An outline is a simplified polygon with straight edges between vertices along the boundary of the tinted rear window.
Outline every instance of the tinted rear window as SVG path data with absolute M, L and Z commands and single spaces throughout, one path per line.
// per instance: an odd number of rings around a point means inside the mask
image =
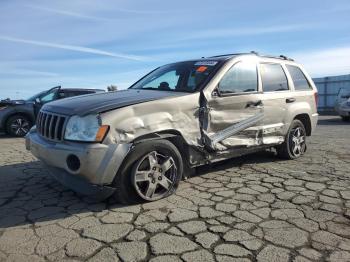
M 295 90 L 307 90 L 311 89 L 311 87 L 305 76 L 301 70 L 301 69 L 295 66 L 290 65 L 286 65 L 287 68 L 290 74 L 293 81 Z
M 263 90 L 264 92 L 275 91 L 281 91 L 288 90 L 288 82 L 282 66 L 278 64 L 269 64 L 265 63 L 267 64 L 260 64 L 261 77 L 262 77 Z

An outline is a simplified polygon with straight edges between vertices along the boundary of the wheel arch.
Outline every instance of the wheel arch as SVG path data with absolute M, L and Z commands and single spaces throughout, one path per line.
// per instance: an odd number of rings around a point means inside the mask
M 14 111 L 5 116 L 2 121 L 1 126 L 2 126 L 4 131 L 9 134 L 8 127 L 8 122 L 11 117 L 17 116 L 21 116 L 25 117 L 29 119 L 31 123 L 31 126 L 35 125 L 35 119 L 28 113 L 20 111 Z
M 138 137 L 132 141 L 133 144 L 137 144 L 143 142 L 141 141 L 158 140 L 163 139 L 167 140 L 176 146 L 179 151 L 179 152 L 183 153 L 185 148 L 189 147 L 189 146 L 184 138 L 181 133 L 177 130 L 169 129 L 170 130 L 165 130 L 158 132 L 151 133 Z M 185 157 L 187 158 L 183 158 L 183 161 L 185 161 L 189 158 Z M 184 151 L 187 152 L 187 150 Z
M 134 144 L 149 140 L 165 139 L 174 144 L 181 154 L 184 167 L 184 177 L 192 176 L 194 172 L 193 167 L 197 166 L 203 163 L 205 157 L 205 153 L 196 146 L 190 145 L 185 139 L 179 130 L 169 129 L 170 130 L 165 130 L 158 132 L 151 133 L 141 136 L 137 138 L 131 143 L 135 143 Z
M 26 112 L 20 111 L 14 111 L 16 112 L 12 112 L 5 117 L 3 121 L 5 121 L 2 123 L 6 125 L 8 120 L 12 117 L 17 115 L 26 117 L 30 120 L 32 124 L 35 124 L 35 120 L 33 116 Z
M 304 114 L 299 114 L 294 117 L 294 119 L 298 120 L 302 122 L 305 128 L 306 132 L 306 133 L 307 136 L 311 136 L 312 130 L 312 125 L 310 116 L 306 113 L 302 113 Z

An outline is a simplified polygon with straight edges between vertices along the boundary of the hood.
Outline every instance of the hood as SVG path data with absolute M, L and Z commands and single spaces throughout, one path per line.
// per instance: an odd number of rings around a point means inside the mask
M 145 90 L 129 89 L 125 90 L 113 92 L 100 93 L 88 95 L 78 96 L 55 101 L 49 103 L 43 106 L 43 110 L 68 115 L 79 115 L 81 116 L 93 113 L 99 113 L 123 107 L 145 102 L 161 99 L 168 97 L 181 96 L 187 95 L 191 93 L 189 93 L 166 91 Z
M 26 101 L 24 100 L 17 100 L 3 99 L 5 100 L 0 100 L 0 106 L 13 106 L 26 104 Z

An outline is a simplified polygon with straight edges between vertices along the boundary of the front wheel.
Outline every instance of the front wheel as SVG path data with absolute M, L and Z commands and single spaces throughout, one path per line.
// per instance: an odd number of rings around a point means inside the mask
M 19 115 L 14 115 L 9 118 L 6 123 L 6 130 L 9 135 L 17 137 L 22 137 L 26 135 L 29 131 L 32 125 L 30 120 L 25 116 Z
M 183 164 L 180 152 L 178 150 L 174 144 L 166 140 L 158 140 L 154 141 L 147 141 L 137 144 L 131 151 L 115 178 L 113 184 L 116 189 L 114 199 L 125 204 L 134 203 L 138 203 L 142 201 L 155 201 L 166 197 L 174 193 L 182 177 L 183 169 Z
M 306 145 L 306 132 L 305 128 L 303 124 L 300 120 L 295 119 L 292 122 L 289 129 L 284 141 L 281 145 L 277 147 L 277 153 L 281 158 L 288 159 L 294 159 L 298 158 L 303 155 L 306 151 L 307 146 Z

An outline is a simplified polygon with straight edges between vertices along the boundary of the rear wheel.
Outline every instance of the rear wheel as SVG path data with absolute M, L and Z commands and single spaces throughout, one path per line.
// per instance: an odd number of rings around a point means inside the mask
M 284 141 L 277 149 L 278 156 L 285 159 L 294 159 L 298 158 L 303 155 L 306 151 L 307 146 L 306 145 L 306 132 L 305 128 L 303 124 L 300 120 L 294 119 L 296 120 L 293 120 Z
M 28 117 L 21 115 L 14 115 L 9 118 L 6 123 L 6 130 L 9 135 L 18 137 L 22 137 L 26 135 L 29 131 L 32 125 L 31 121 L 28 118 Z
M 114 197 L 117 201 L 125 204 L 130 203 L 138 203 L 144 201 L 155 201 L 166 197 L 174 193 L 182 177 L 183 169 L 183 162 L 179 151 L 172 143 L 166 140 L 158 140 L 154 141 L 148 141 L 142 142 L 136 145 L 129 154 L 125 162 L 116 176 L 113 184 L 116 189 Z

